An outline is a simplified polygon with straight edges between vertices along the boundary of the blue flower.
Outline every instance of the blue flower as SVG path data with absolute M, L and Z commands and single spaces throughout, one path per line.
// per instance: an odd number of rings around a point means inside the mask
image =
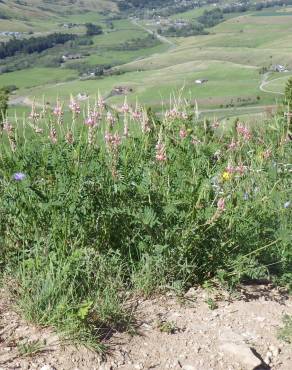
M 291 201 L 288 201 L 284 203 L 284 208 L 286 208 L 286 209 L 290 207 L 291 205 Z
M 27 176 L 23 173 L 19 172 L 20 173 L 16 173 L 13 175 L 13 179 L 16 181 L 23 181 L 26 177 Z

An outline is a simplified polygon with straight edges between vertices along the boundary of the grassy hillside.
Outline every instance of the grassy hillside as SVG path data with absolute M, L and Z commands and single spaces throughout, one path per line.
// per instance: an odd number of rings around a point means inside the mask
M 1 14 L 5 14 L 9 17 L 15 17 L 21 19 L 28 17 L 36 16 L 41 17 L 46 17 L 54 15 L 71 14 L 89 11 L 100 11 L 109 10 L 113 11 L 117 10 L 117 6 L 113 1 L 99 0 L 52 0 L 48 1 L 40 0 L 28 0 L 24 1 L 10 0 L 2 0 L 0 6 Z
M 105 33 L 92 38 L 93 43 L 90 47 L 84 46 L 55 48 L 36 57 L 26 58 L 22 63 L 20 55 L 18 58 L 20 65 L 28 64 L 32 67 L 16 74 L 0 75 L 0 86 L 9 80 L 18 87 L 17 96 L 33 98 L 44 95 L 53 103 L 59 95 L 65 98 L 71 94 L 76 95 L 83 93 L 94 95 L 99 90 L 111 105 L 120 105 L 124 99 L 124 95 L 112 96 L 111 92 L 116 86 L 130 87 L 132 91 L 127 94 L 129 102 L 135 104 L 137 99 L 142 103 L 150 104 L 158 109 L 164 104 L 168 103 L 172 94 L 180 92 L 182 96 L 198 102 L 201 110 L 230 110 L 250 107 L 252 113 L 256 106 L 262 107 L 275 104 L 281 99 L 281 91 L 290 73 L 264 75 L 259 73 L 262 68 L 267 70 L 276 64 L 284 64 L 292 71 L 291 42 L 292 26 L 292 11 L 287 8 L 285 12 L 280 8 L 273 8 L 263 11 L 250 11 L 240 14 L 228 14 L 225 20 L 214 27 L 208 29 L 208 34 L 188 37 L 160 37 L 156 44 L 144 47 L 141 41 L 136 42 L 135 49 L 128 46 L 136 39 L 143 40 L 157 29 L 155 18 L 134 20 L 128 19 L 112 20 L 104 13 L 100 13 L 99 9 L 105 9 L 102 2 L 93 2 L 101 4 L 97 11 L 82 11 L 87 7 L 93 9 L 93 3 L 85 1 L 78 14 L 68 14 L 66 6 L 62 7 L 63 17 L 57 11 L 59 4 L 55 6 L 50 3 L 51 10 L 42 10 L 47 17 L 43 20 L 28 21 L 20 20 L 0 20 L 0 30 L 7 29 L 8 23 L 16 29 L 21 26 L 26 30 L 32 29 L 36 32 L 45 33 L 55 31 L 64 32 L 63 23 L 75 21 L 78 26 L 69 31 L 81 34 L 85 33 L 84 23 L 91 22 L 101 24 Z M 84 55 L 81 61 L 66 62 L 64 66 L 64 78 L 60 78 L 62 85 L 56 85 L 56 78 L 46 79 L 45 84 L 31 84 L 26 86 L 18 81 L 35 75 L 34 68 L 57 68 L 51 63 L 65 52 L 80 53 Z M 89 69 L 109 63 L 119 75 L 110 76 L 82 81 L 77 75 L 66 82 L 66 71 L 70 68 L 78 68 L 79 72 L 82 65 Z M 184 19 L 190 22 L 196 21 L 206 9 L 210 10 L 212 5 L 173 15 L 168 18 L 172 21 Z M 198 79 L 208 79 L 207 83 L 199 85 L 194 82 Z M 72 12 L 80 6 L 76 3 L 70 8 Z M 107 1 L 108 9 L 116 9 L 114 5 L 110 6 Z

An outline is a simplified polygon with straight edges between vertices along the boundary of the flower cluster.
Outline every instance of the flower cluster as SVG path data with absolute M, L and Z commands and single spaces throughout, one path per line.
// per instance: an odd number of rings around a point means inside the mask
M 112 149 L 116 150 L 121 144 L 121 138 L 119 134 L 117 133 L 112 134 L 108 132 L 105 135 L 105 140 L 106 144 L 109 149 Z
M 72 97 L 69 105 L 69 108 L 72 112 L 73 113 L 77 115 L 79 115 L 81 112 L 81 108 L 79 104 L 78 104 Z
M 238 123 L 236 129 L 238 134 L 242 136 L 244 139 L 244 140 L 248 141 L 250 140 L 252 136 L 251 132 L 248 127 L 240 123 Z
M 186 112 L 182 112 L 178 110 L 175 108 L 165 112 L 165 116 L 166 119 L 185 119 L 185 121 L 188 117 L 187 113 Z

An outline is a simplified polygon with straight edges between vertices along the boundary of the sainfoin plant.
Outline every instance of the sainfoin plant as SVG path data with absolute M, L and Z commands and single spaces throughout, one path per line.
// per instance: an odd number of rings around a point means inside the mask
M 3 278 L 13 285 L 18 303 L 28 319 L 58 328 L 74 338 L 93 344 L 93 337 L 103 337 L 110 329 L 127 327 L 131 321 L 126 298 L 130 294 L 150 294 L 167 289 L 184 289 L 212 278 L 233 284 L 245 278 L 274 278 L 284 282 L 288 280 L 292 265 L 291 236 L 291 145 L 287 120 L 279 115 L 255 128 L 237 121 L 228 129 L 223 129 L 218 121 L 214 124 L 195 119 L 190 108 L 178 105 L 159 117 L 137 106 L 133 108 L 125 102 L 119 112 L 111 109 L 100 99 L 82 113 L 79 104 L 71 98 L 67 115 L 65 103 L 58 101 L 54 109 L 39 113 L 33 108 L 33 117 L 28 117 L 25 125 L 6 122 L 1 136 L 0 181 L 1 252 L 0 259 Z

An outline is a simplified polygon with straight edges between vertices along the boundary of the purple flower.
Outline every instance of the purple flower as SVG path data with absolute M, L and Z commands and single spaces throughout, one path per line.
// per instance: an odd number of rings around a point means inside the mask
M 21 181 L 25 179 L 26 177 L 27 176 L 23 173 L 19 172 L 20 173 L 16 173 L 13 175 L 13 179 L 16 181 Z

